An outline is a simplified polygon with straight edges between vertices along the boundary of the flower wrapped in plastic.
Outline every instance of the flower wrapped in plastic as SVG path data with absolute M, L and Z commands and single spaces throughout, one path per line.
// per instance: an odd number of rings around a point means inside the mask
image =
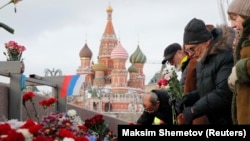
M 173 122 L 173 124 L 178 124 L 177 122 L 177 118 L 175 108 L 175 100 L 180 99 L 182 98 L 183 94 L 183 86 L 181 84 L 179 78 L 178 80 L 178 76 L 174 67 L 166 67 L 163 72 L 163 75 L 164 79 L 168 80 L 168 82 L 166 86 L 165 86 L 163 90 L 166 90 L 168 93 L 170 97 L 169 102 L 172 108 Z
M 84 125 L 87 127 L 91 134 L 96 135 L 99 139 L 104 140 L 104 139 L 109 132 L 108 123 L 105 122 L 103 118 L 103 115 L 99 114 L 98 114 L 93 117 L 89 119 L 86 119 Z

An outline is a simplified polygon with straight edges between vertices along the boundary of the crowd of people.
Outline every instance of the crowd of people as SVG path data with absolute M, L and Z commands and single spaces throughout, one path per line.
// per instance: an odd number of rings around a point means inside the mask
M 177 116 L 178 125 L 189 124 L 214 124 L 233 125 L 250 124 L 250 37 L 250 0 L 233 0 L 228 7 L 227 12 L 230 21 L 230 25 L 216 25 L 206 24 L 202 19 L 194 18 L 189 21 L 184 28 L 183 43 L 177 43 L 175 42 L 167 46 L 164 52 L 164 58 L 162 62 L 164 66 L 167 62 L 181 72 L 181 76 L 180 83 L 183 87 L 183 96 L 181 99 L 177 99 L 173 102 L 169 102 L 170 97 L 167 91 L 155 89 L 144 95 L 142 103 L 145 109 L 144 111 L 137 121 L 137 124 L 145 125 L 156 124 L 166 124 L 170 125 L 173 124 L 172 113 L 171 104 L 174 104 L 174 110 Z

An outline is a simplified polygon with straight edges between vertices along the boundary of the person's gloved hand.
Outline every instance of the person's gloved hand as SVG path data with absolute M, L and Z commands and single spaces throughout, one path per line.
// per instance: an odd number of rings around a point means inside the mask
M 183 117 L 182 117 L 185 124 L 191 124 L 193 119 L 195 118 L 195 114 L 192 108 L 190 107 L 186 107 L 183 111 Z
M 169 104 L 170 105 L 175 105 L 176 99 L 169 98 L 169 102 L 168 100 Z
M 182 99 L 176 99 L 175 102 L 175 109 L 177 116 L 178 114 L 179 116 L 180 112 L 181 114 L 184 108 L 185 102 L 187 101 L 187 97 L 183 97 Z
M 238 79 L 236 72 L 236 68 L 235 65 L 232 69 L 232 71 L 229 77 L 228 78 L 228 85 L 230 89 L 234 90 L 235 86 L 235 83 Z

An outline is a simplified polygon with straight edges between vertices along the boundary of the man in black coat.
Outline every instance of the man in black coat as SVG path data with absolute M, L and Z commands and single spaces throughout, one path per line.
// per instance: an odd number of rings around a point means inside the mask
M 184 104 L 185 106 L 183 112 L 178 116 L 184 124 L 190 124 L 192 120 L 198 117 L 205 115 L 207 116 L 209 124 L 232 124 L 231 111 L 231 103 L 233 94 L 229 88 L 227 84 L 227 79 L 231 72 L 234 63 L 233 58 L 232 46 L 235 35 L 235 33 L 233 29 L 225 25 L 219 25 L 215 27 L 212 31 L 208 31 L 203 21 L 199 19 L 193 18 L 186 26 L 184 31 L 184 35 L 183 42 L 184 40 L 185 51 L 190 54 L 197 58 L 198 62 L 197 67 L 197 90 L 196 90 L 185 95 L 182 100 L 176 103 L 177 111 L 181 111 Z
M 137 121 L 137 124 L 144 125 L 150 125 L 154 124 L 155 118 L 156 118 L 161 121 L 160 122 L 156 124 L 169 124 L 167 125 L 173 124 L 172 117 L 172 112 L 171 107 L 169 103 L 169 98 L 170 98 L 167 92 L 167 91 L 155 89 L 148 93 L 144 94 L 143 98 L 143 102 L 144 110 L 142 114 Z

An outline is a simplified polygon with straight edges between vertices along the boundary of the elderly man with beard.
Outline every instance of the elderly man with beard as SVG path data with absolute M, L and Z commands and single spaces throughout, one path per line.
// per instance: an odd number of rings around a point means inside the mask
M 232 46 L 235 35 L 235 33 L 233 29 L 225 25 L 218 25 L 211 31 L 208 30 L 205 24 L 202 20 L 196 18 L 192 18 L 186 26 L 184 30 L 184 36 L 183 38 L 185 50 L 188 53 L 194 53 L 193 57 L 197 58 L 197 89 L 185 95 L 180 101 L 176 102 L 177 111 L 183 111 L 178 116 L 179 124 L 191 124 L 192 120 L 205 115 L 207 118 L 209 124 L 232 124 L 231 109 L 232 93 L 227 83 L 227 79 L 231 72 L 234 63 L 233 58 Z

